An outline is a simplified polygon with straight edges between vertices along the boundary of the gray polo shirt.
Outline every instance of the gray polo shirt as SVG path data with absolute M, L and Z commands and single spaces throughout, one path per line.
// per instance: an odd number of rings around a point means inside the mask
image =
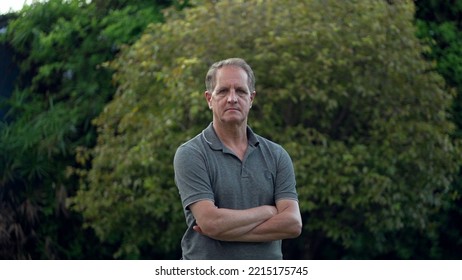
M 204 131 L 178 148 L 174 157 L 175 180 L 180 194 L 188 227 L 181 242 L 183 254 L 183 259 L 282 259 L 281 241 L 265 242 L 231 242 L 219 241 L 197 233 L 192 229 L 196 222 L 189 207 L 192 203 L 203 200 L 212 200 L 218 208 L 241 209 L 246 209 L 263 205 L 274 205 L 278 199 L 290 199 L 297 200 L 295 177 L 292 162 L 287 152 L 279 145 L 253 133 L 251 129 L 247 127 L 247 134 L 249 146 L 242 162 L 230 149 L 223 145 L 210 124 Z

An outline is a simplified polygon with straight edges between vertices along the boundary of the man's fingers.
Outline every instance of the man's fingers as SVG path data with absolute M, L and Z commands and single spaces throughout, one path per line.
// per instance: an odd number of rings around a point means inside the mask
M 194 230 L 199 233 L 202 234 L 203 234 L 201 228 L 199 226 L 195 225 L 194 227 L 193 225 L 193 230 Z

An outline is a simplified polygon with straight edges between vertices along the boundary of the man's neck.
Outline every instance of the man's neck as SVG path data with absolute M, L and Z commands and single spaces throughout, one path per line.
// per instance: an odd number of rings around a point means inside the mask
M 247 125 L 246 121 L 241 124 L 236 124 L 228 125 L 218 124 L 217 122 L 213 122 L 213 126 L 216 133 L 218 137 L 224 145 L 230 149 L 242 160 L 244 156 L 248 144 L 247 133 Z

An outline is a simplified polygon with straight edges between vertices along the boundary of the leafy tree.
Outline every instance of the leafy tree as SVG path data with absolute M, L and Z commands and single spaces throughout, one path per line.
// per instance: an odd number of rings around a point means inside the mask
M 462 1 L 446 1 L 425 0 L 421 1 L 417 1 L 416 19 L 418 30 L 418 36 L 431 47 L 425 54 L 428 60 L 435 61 L 436 70 L 444 77 L 448 87 L 455 92 L 455 97 L 452 104 L 451 111 L 451 116 L 456 125 L 456 129 L 453 133 L 454 138 L 461 139 L 462 135 L 462 16 Z M 434 248 L 432 251 L 432 258 L 443 258 L 460 259 L 462 256 L 462 234 L 461 230 L 462 212 L 462 173 L 460 171 L 459 176 L 455 181 L 444 208 L 434 218 L 438 233 L 429 245 Z
M 92 147 L 95 143 L 95 130 L 90 121 L 98 115 L 115 90 L 112 83 L 112 71 L 103 67 L 103 63 L 114 58 L 122 45 L 132 43 L 150 22 L 161 20 L 160 7 L 151 1 L 114 1 L 104 6 L 95 5 L 100 1 L 88 4 L 83 0 L 51 0 L 44 2 L 37 2 L 25 7 L 18 13 L 18 17 L 9 23 L 7 32 L 1 39 L 15 51 L 15 59 L 20 68 L 19 80 L 11 97 L 1 103 L 8 114 L 0 127 L 0 258 L 42 258 L 46 259 L 63 258 L 111 258 L 111 247 L 98 241 L 91 229 L 82 230 L 82 220 L 80 214 L 70 211 L 66 205 L 66 199 L 75 192 L 79 179 L 71 172 L 75 162 L 75 152 L 78 147 Z
M 416 13 L 419 36 L 427 42 L 431 47 L 431 51 L 426 52 L 427 56 L 431 59 L 436 61 L 436 68 L 440 74 L 444 77 L 450 87 L 454 87 L 458 93 L 462 92 L 462 22 L 461 18 L 462 10 L 462 1 L 441 1 L 427 0 L 417 2 L 417 13 Z M 456 102 L 454 102 L 454 119 L 459 128 L 456 135 L 460 138 L 462 134 L 461 130 L 462 124 L 461 95 L 457 94 Z
M 204 89 L 203 78 L 209 65 L 214 61 L 228 57 L 244 57 L 254 69 L 257 79 L 257 97 L 251 112 L 250 123 L 257 133 L 281 143 L 292 156 L 297 176 L 299 197 L 304 221 L 304 232 L 298 240 L 287 243 L 286 258 L 414 258 L 415 249 L 399 247 L 409 231 L 425 238 L 435 233 L 430 217 L 445 201 L 460 162 L 458 145 L 450 136 L 454 129 L 447 112 L 453 98 L 444 88 L 444 81 L 420 55 L 425 49 L 416 37 L 413 23 L 414 5 L 410 0 L 391 4 L 383 1 L 201 1 L 193 8 L 180 13 L 172 11 L 167 14 L 167 23 L 150 25 L 141 38 L 128 48 L 112 63 L 118 88 L 116 95 L 94 122 L 98 129 L 98 143 L 94 149 L 79 154 L 82 164 L 91 161 L 91 169 L 82 175 L 82 185 L 73 201 L 86 220 L 102 240 L 119 242 L 118 257 L 142 256 L 146 249 L 160 253 L 177 252 L 184 225 L 180 201 L 173 179 L 172 159 L 177 146 L 202 130 L 212 119 L 202 96 Z

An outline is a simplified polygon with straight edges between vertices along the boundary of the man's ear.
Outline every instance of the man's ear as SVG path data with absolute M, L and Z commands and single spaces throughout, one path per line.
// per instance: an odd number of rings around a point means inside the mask
M 212 93 L 208 92 L 210 91 L 205 91 L 204 96 L 208 104 L 210 110 L 211 108 L 212 110 L 212 102 L 211 104 Z
M 256 95 L 256 91 L 253 91 L 250 96 L 250 100 L 251 102 L 250 107 L 252 107 L 252 104 Z

